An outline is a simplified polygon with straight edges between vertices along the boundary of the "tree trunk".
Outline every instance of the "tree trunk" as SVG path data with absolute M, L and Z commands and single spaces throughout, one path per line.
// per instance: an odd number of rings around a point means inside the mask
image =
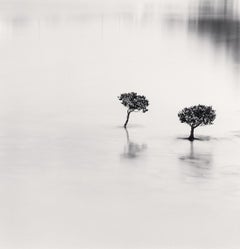
M 127 140 L 127 141 L 128 146 L 130 142 L 129 135 L 127 128 L 125 128 Z
M 191 131 L 190 135 L 188 139 L 191 141 L 195 140 L 194 139 L 194 128 L 195 127 L 191 126 Z
M 126 121 L 124 125 L 124 128 L 126 128 L 128 123 L 130 114 L 131 112 L 128 111 L 127 113 L 127 117 Z

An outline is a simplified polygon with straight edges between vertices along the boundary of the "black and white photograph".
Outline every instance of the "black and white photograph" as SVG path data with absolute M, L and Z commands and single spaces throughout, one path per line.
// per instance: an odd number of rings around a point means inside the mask
M 240 0 L 0 0 L 0 249 L 240 249 Z

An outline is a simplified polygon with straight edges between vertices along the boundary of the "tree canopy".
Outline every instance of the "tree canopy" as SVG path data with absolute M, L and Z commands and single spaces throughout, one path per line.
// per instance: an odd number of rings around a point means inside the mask
M 148 111 L 147 106 L 148 108 L 149 102 L 144 95 L 137 95 L 137 93 L 133 92 L 129 92 L 131 93 L 124 93 L 122 94 L 118 97 L 122 104 L 127 107 L 129 112 L 136 111 L 141 111 L 144 113 Z
M 192 127 L 195 128 L 199 126 L 207 125 L 211 125 L 215 119 L 216 118 L 216 114 L 215 110 L 212 109 L 212 106 L 199 105 L 195 105 L 187 108 L 185 108 L 178 113 L 178 116 L 181 122 L 182 123 L 186 123 Z

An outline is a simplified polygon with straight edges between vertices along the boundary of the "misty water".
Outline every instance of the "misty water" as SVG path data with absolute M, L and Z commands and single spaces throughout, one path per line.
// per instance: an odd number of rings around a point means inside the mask
M 91 4 L 62 3 L 10 4 L 3 1 L 0 5 L 0 201 L 0 249 L 103 248 L 212 248 L 240 248 L 240 152 L 240 102 L 238 42 L 240 42 L 238 21 L 228 24 L 202 24 L 196 17 L 185 12 L 187 8 L 169 8 L 155 1 L 127 1 L 123 4 L 96 4 L 92 0 Z M 177 114 L 182 108 L 196 104 L 212 105 L 218 115 L 213 125 L 196 128 L 196 136 L 201 139 L 192 143 L 183 139 L 189 135 L 190 130 L 188 126 L 179 122 Z M 133 91 L 146 95 L 150 102 L 149 111 L 145 113 L 132 113 L 127 131 L 122 128 L 126 115 L 126 108 L 119 103 L 119 93 Z M 233 27 L 229 35 L 229 26 Z

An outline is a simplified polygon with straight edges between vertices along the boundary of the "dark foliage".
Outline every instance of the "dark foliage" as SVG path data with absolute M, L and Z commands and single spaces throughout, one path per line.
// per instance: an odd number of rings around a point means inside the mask
M 209 125 L 213 124 L 214 119 L 215 121 L 216 115 L 215 110 L 212 109 L 212 106 L 199 105 L 195 106 L 192 106 L 188 108 L 185 108 L 177 114 L 180 120 L 182 123 L 186 123 L 192 127 L 196 128 L 196 127 L 204 125 Z
M 141 111 L 144 113 L 148 111 L 147 106 L 149 105 L 149 101 L 147 100 L 145 96 L 139 95 L 136 94 L 138 93 L 132 92 L 130 93 L 124 93 L 120 95 L 119 99 L 123 105 L 127 107 L 130 112 L 135 111 Z

